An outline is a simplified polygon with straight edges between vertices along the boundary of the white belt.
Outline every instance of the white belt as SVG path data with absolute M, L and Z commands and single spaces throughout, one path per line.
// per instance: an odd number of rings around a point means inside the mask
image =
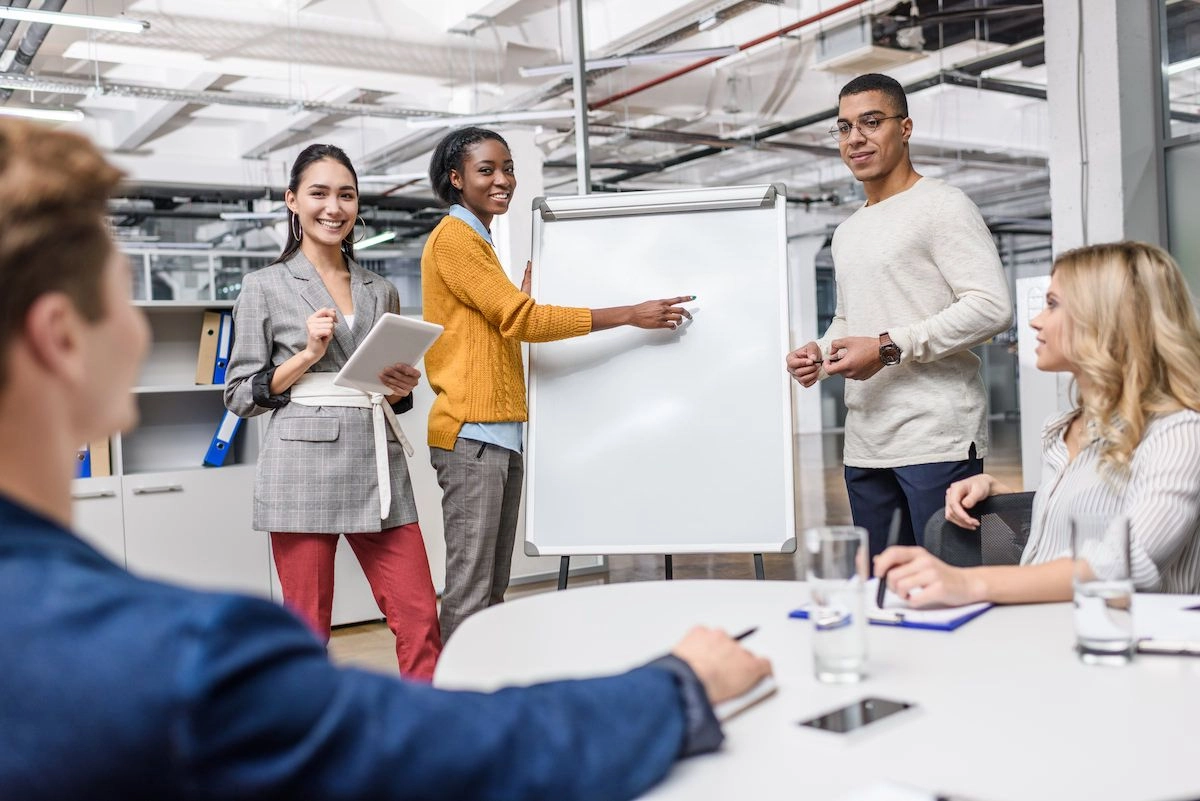
M 414 449 L 402 430 L 395 412 L 382 394 L 334 385 L 335 372 L 304 373 L 291 387 L 291 401 L 306 406 L 318 406 L 368 408 L 372 410 L 372 417 L 381 514 L 381 519 L 386 519 L 391 505 L 391 486 L 385 422 L 389 425 L 409 457 L 414 455 Z

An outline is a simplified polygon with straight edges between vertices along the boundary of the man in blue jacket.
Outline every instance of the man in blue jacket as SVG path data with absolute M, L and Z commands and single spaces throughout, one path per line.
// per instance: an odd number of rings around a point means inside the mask
M 129 302 L 129 270 L 108 235 L 103 214 L 119 175 L 84 138 L 15 121 L 0 124 L 0 387 L 0 799 L 46 799 L 476 799 L 505 798 L 616 799 L 638 795 L 660 779 L 681 756 L 715 749 L 723 738 L 710 705 L 750 689 L 771 667 L 722 633 L 698 628 L 677 645 L 672 655 L 618 676 L 480 694 L 444 691 L 330 664 L 322 646 L 291 613 L 267 601 L 226 594 L 201 593 L 133 577 L 70 533 L 73 457 L 78 444 L 134 426 L 138 412 L 131 391 L 149 340 L 145 320 Z

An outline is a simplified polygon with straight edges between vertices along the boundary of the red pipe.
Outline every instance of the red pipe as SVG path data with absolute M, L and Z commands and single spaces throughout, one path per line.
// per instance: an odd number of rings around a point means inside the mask
M 589 104 L 590 111 L 598 109 L 676 78 L 717 61 L 723 57 L 709 57 L 662 76 Z M 784 35 L 835 14 L 862 4 L 868 0 L 849 0 L 836 6 L 738 46 L 738 52 L 743 51 Z

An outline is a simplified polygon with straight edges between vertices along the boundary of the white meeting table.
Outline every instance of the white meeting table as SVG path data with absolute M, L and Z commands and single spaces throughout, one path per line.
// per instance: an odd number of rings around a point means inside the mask
M 720 627 L 732 633 L 758 626 L 743 645 L 772 659 L 779 692 L 725 723 L 726 742 L 719 752 L 682 761 L 644 798 L 820 801 L 845 797 L 883 781 L 977 801 L 1183 801 L 1200 797 L 1200 657 L 1140 656 L 1128 667 L 1083 666 L 1074 654 L 1071 604 L 995 607 L 952 633 L 868 626 L 869 678 L 856 685 L 824 685 L 813 678 L 809 622 L 788 618 L 788 612 L 809 599 L 804 583 L 705 580 L 644 582 L 591 586 L 531 596 L 494 607 L 467 619 L 446 646 L 434 677 L 436 686 L 487 691 L 506 685 L 619 672 L 659 656 L 696 624 Z M 868 696 L 910 702 L 917 706 L 844 736 L 797 723 Z

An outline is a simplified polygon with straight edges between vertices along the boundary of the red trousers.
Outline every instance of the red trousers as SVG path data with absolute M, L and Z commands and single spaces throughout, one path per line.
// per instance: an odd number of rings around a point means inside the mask
M 401 674 L 407 678 L 431 680 L 441 647 L 435 593 L 419 524 L 413 523 L 373 533 L 357 533 L 345 535 L 363 570 L 379 608 L 396 638 L 396 653 Z M 334 563 L 339 536 L 330 534 L 270 532 L 272 551 L 286 605 L 301 617 L 325 643 L 329 641 L 334 587 Z

